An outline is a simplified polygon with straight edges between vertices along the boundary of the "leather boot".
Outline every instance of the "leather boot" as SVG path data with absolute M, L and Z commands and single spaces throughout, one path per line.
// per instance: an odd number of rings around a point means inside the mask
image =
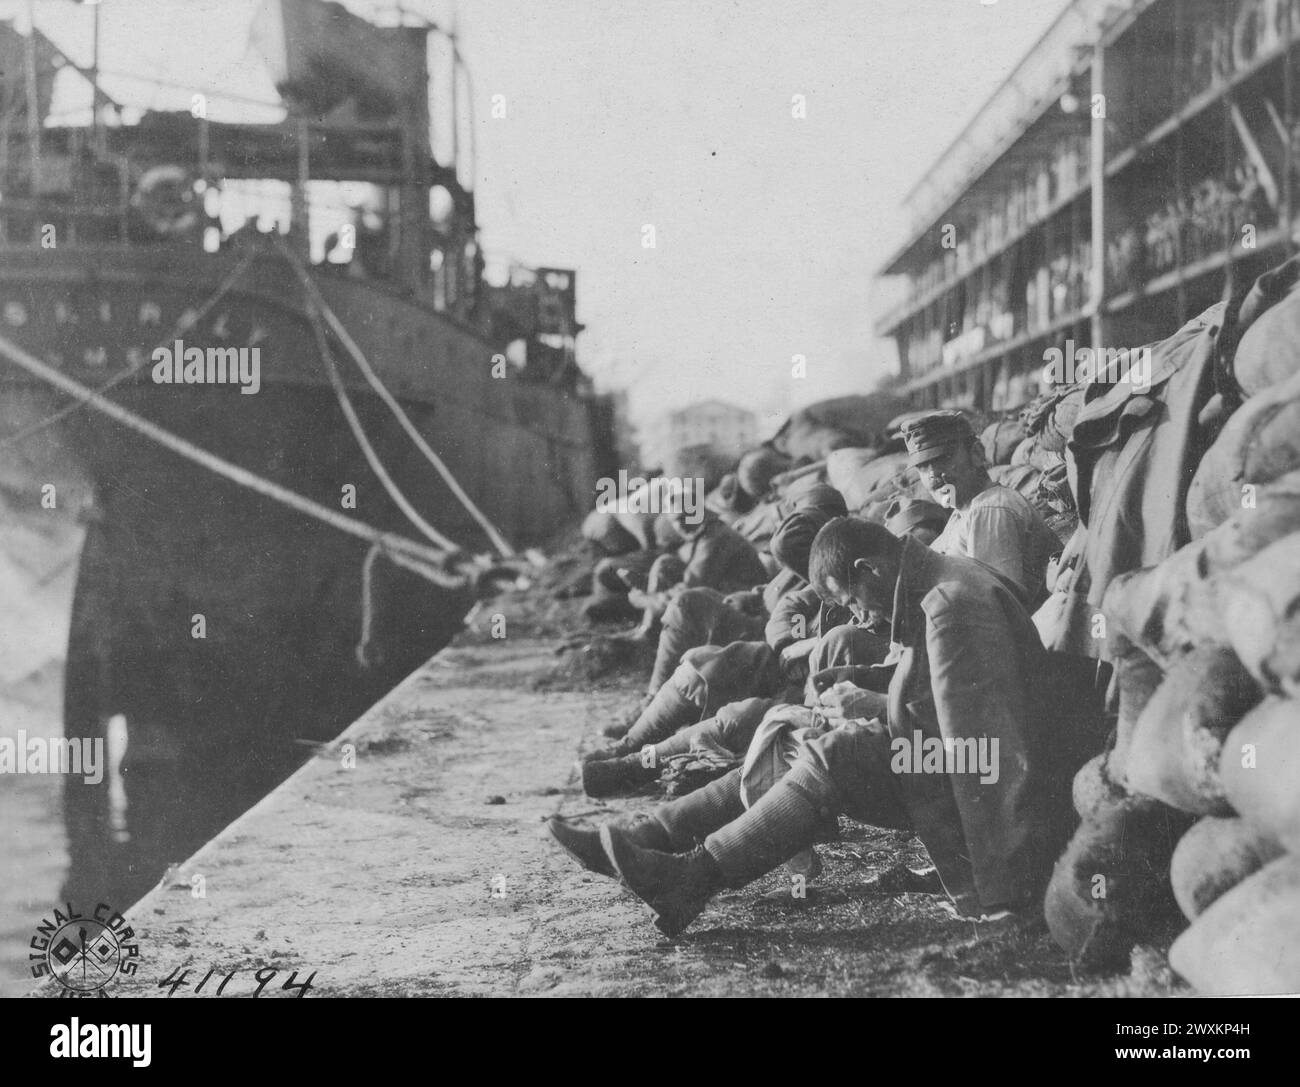
M 598 798 L 627 795 L 635 792 L 645 785 L 656 780 L 661 772 L 658 766 L 650 767 L 642 766 L 642 755 L 638 752 L 620 757 L 604 760 L 586 762 L 581 766 L 583 789 L 589 797 Z
M 617 879 L 618 875 L 601 842 L 599 828 L 572 823 L 559 815 L 547 820 L 547 829 L 553 839 L 585 869 L 608 878 Z M 667 834 L 658 822 L 644 813 L 612 821 L 629 840 L 647 849 L 670 850 L 671 846 Z
M 838 816 L 833 814 L 820 822 L 815 833 L 814 841 L 818 843 L 834 843 L 840 840 L 840 828 Z
M 595 749 L 580 756 L 579 761 L 580 765 L 620 758 L 629 754 L 634 750 L 630 746 L 620 742 L 604 747 Z
M 622 622 L 635 621 L 641 617 L 642 612 L 631 605 L 626 597 L 610 595 L 593 599 L 582 606 L 581 613 L 588 623 Z
M 697 917 L 714 894 L 725 886 L 722 874 L 709 854 L 700 846 L 685 854 L 666 853 L 640 847 L 615 827 L 607 825 L 601 829 L 601 840 L 624 885 L 650 908 L 656 928 L 668 938 L 675 937 Z

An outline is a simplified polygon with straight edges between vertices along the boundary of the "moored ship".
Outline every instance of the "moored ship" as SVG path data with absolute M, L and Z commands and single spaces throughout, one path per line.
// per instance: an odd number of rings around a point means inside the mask
M 505 287 L 485 283 L 472 195 L 458 163 L 437 161 L 429 134 L 427 27 L 378 27 L 321 0 L 272 0 L 260 7 L 253 29 L 287 109 L 283 121 L 255 124 L 209 121 L 199 94 L 190 112 L 145 112 L 134 124 L 103 123 L 112 106 L 96 84 L 91 125 L 55 126 L 48 121 L 53 74 L 71 64 L 40 31 L 3 28 L 5 129 L 0 170 L 0 336 L 45 366 L 227 464 L 391 538 L 418 539 L 423 524 L 468 553 L 535 544 L 580 512 L 604 466 L 608 413 L 575 365 L 575 276 L 566 270 L 517 271 Z M 8 488 L 37 510 L 76 511 L 85 526 L 65 671 L 65 732 L 101 738 L 110 719 L 126 724 L 126 758 L 101 789 L 66 789 L 74 885 L 101 894 L 121 882 L 122 867 L 151 882 L 161 861 L 181 857 L 452 637 L 473 600 L 471 587 L 435 584 L 377 547 L 182 456 L 7 359 L 0 362 Z M 316 214 L 324 185 L 350 194 L 322 245 Z M 435 471 L 378 390 L 385 390 L 456 482 Z M 124 785 L 129 835 L 110 795 L 113 781 Z M 223 199 L 251 212 L 239 228 L 220 213 Z M 269 192 L 281 214 L 269 216 L 256 206 Z

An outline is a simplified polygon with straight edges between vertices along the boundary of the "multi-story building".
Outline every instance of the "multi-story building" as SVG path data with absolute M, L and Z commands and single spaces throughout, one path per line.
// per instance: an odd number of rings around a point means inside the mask
M 649 428 L 647 448 L 643 451 L 647 464 L 661 465 L 667 474 L 680 474 L 684 460 L 682 454 L 687 451 L 705 449 L 725 460 L 733 461 L 757 443 L 757 420 L 753 412 L 720 400 L 710 399 L 665 413 Z
M 913 224 L 908 238 L 883 267 L 882 275 L 907 277 L 905 298 L 878 322 L 878 330 L 897 340 L 903 387 L 918 406 L 1011 407 L 1038 393 L 1046 383 L 1044 356 L 1051 347 L 1134 348 L 1170 334 L 1190 317 L 1294 252 L 1300 199 L 1296 184 L 1300 136 L 1295 113 L 1300 0 L 1074 0 L 907 197 Z

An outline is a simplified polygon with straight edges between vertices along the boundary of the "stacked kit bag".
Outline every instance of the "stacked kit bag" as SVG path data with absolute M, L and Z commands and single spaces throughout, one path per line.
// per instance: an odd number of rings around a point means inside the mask
M 1110 699 L 1118 719 L 1108 751 L 1094 758 L 1076 775 L 1073 798 L 1081 823 L 1055 867 L 1043 907 L 1053 937 L 1076 961 L 1089 966 L 1121 966 L 1136 944 L 1168 944 L 1183 923 L 1169 882 L 1169 864 L 1175 846 L 1195 817 L 1128 784 L 1126 758 L 1136 723 L 1163 684 L 1163 664 L 1124 637 L 1130 625 L 1106 610 L 1105 588 L 1126 574 L 1161 565 L 1191 541 L 1184 509 L 1191 477 L 1213 434 L 1201 419 L 1216 390 L 1215 349 L 1224 308 L 1221 303 L 1151 348 L 1150 382 L 1095 381 L 1086 386 L 1068 446 L 1067 465 L 1082 524 L 1067 548 L 1069 568 L 1057 577 L 1052 597 L 1035 618 L 1046 645 L 1065 651 L 1100 657 L 1114 668 Z
M 1031 489 L 1021 491 L 1039 511 L 1063 545 L 1071 538 L 1078 525 L 1077 511 L 1070 488 L 1065 454 L 1072 434 L 1075 420 L 1084 403 L 1084 388 L 1077 383 L 1056 386 L 1030 403 L 1020 414 L 1026 437 L 1012 454 L 1011 467 L 1027 466 L 1035 470 Z
M 996 482 L 1016 490 L 1036 508 L 1064 545 L 1074 532 L 1078 522 L 1075 506 L 1067 477 L 1065 454 L 1075 418 L 1083 402 L 1084 389 L 1079 384 L 1055 386 L 1023 407 L 1006 413 L 983 430 L 980 436 L 991 478 Z
M 1171 965 L 1199 990 L 1212 994 L 1300 993 L 1300 282 L 1300 263 L 1294 261 L 1263 278 L 1242 307 L 1243 334 L 1233 360 L 1233 373 L 1245 399 L 1199 466 L 1188 500 L 1188 522 L 1203 542 L 1220 536 L 1218 562 L 1206 561 L 1206 582 L 1190 594 L 1185 621 L 1251 678 L 1259 697 L 1237 720 L 1226 714 L 1216 724 L 1216 731 L 1225 733 L 1213 772 L 1206 773 L 1217 802 L 1185 836 L 1174 853 L 1171 875 L 1178 900 L 1191 925 L 1170 948 Z
M 1059 864 L 1048 895 L 1047 914 L 1056 938 L 1081 957 L 1102 960 L 1126 954 L 1134 942 L 1173 939 L 1170 964 L 1201 993 L 1300 993 L 1300 602 L 1300 263 L 1292 262 L 1260 279 L 1242 305 L 1229 307 L 1215 346 L 1216 394 L 1202 407 L 1200 421 L 1217 417 L 1222 426 L 1198 463 L 1183 506 L 1188 541 L 1160 561 L 1109 578 L 1101 603 L 1109 654 L 1118 666 L 1120 717 L 1112 748 L 1086 766 L 1075 780 L 1075 801 L 1084 824 Z M 1088 900 L 1079 881 L 1100 877 L 1104 895 Z

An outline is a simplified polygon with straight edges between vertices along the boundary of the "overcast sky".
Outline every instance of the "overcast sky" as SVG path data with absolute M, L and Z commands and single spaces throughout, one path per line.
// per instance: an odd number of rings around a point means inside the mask
M 473 73 L 478 140 L 477 200 L 486 251 L 578 270 L 582 360 L 604 385 L 630 386 L 634 420 L 705 397 L 722 397 L 759 411 L 768 427 L 797 404 L 869 388 L 894 359 L 871 329 L 881 301 L 872 276 L 907 231 L 900 200 L 1065 5 L 1063 0 L 558 0 L 460 0 L 461 47 Z M 102 0 L 103 68 L 155 74 L 184 88 L 216 88 L 271 99 L 274 91 L 247 39 L 256 0 Z M 37 0 L 37 22 L 77 59 L 89 61 L 89 11 L 66 0 Z M 447 22 L 452 0 L 407 0 L 406 7 Z M 791 356 L 807 358 L 807 379 L 791 379 Z M 0 18 L 20 13 L 26 3 L 0 0 Z M 349 0 L 347 6 L 362 13 L 393 5 Z M 139 93 L 139 85 L 105 77 L 105 86 Z M 179 101 L 157 90 L 153 104 L 176 109 Z M 794 95 L 805 96 L 806 118 L 792 117 Z M 495 95 L 504 95 L 505 118 L 491 116 Z M 654 225 L 656 248 L 641 245 L 646 225 Z

